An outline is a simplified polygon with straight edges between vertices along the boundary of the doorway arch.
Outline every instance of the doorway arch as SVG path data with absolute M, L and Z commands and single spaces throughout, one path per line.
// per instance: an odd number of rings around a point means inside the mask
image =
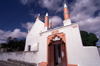
M 56 55 L 57 51 L 56 52 L 57 48 L 56 50 L 58 44 L 60 46 L 59 49 L 60 49 L 58 53 L 59 55 L 60 53 L 61 62 L 61 66 L 67 66 L 67 51 L 66 53 L 67 49 L 66 51 L 66 45 L 65 34 L 63 33 L 59 33 L 57 34 L 56 34 L 48 36 L 47 41 L 47 45 L 48 43 L 47 48 L 47 62 L 48 66 L 57 66 L 57 64 L 59 60 L 57 60 L 57 57 L 59 56 Z

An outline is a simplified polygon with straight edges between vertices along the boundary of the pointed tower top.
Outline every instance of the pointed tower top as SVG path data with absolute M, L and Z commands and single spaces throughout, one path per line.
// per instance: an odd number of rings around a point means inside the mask
M 64 4 L 64 8 L 68 7 L 66 6 L 68 5 Z
M 45 16 L 48 16 L 48 14 L 47 12 Z
M 37 15 L 40 16 L 40 13 Z
M 37 19 L 41 20 L 40 16 L 40 12 L 37 17 Z

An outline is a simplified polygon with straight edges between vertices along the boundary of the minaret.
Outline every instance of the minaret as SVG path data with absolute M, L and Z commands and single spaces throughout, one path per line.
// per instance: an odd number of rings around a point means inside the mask
M 49 20 L 48 13 L 46 13 L 45 18 L 45 23 L 44 27 L 49 27 Z
M 66 4 L 64 4 L 64 21 L 63 22 L 64 26 L 69 25 L 71 24 L 70 15 L 69 16 L 68 8 Z
M 49 21 L 49 29 L 53 28 L 52 27 L 52 23 L 50 19 Z
M 41 14 L 38 14 L 37 19 L 41 20 L 40 15 Z
M 46 13 L 45 18 L 44 27 L 43 31 L 47 31 L 49 28 L 49 20 L 48 13 Z

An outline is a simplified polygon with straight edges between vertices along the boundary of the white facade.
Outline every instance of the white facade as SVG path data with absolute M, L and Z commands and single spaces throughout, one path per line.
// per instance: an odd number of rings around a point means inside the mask
M 62 32 L 66 35 L 66 41 L 67 45 L 66 43 L 67 47 L 66 45 L 67 49 L 68 59 L 68 64 L 77 64 L 79 66 L 100 66 L 100 57 L 98 52 L 97 47 L 92 46 L 88 47 L 84 47 L 81 40 L 80 32 L 78 26 L 78 24 L 76 23 L 66 26 L 63 26 L 48 30 L 49 31 L 42 32 L 37 36 L 39 36 L 38 39 L 38 43 L 37 41 L 38 45 L 38 49 L 37 53 L 38 53 L 37 57 L 38 55 L 37 59 L 38 57 L 37 63 L 46 62 L 47 62 L 47 37 L 50 35 L 52 35 L 52 31 L 60 30 L 59 31 L 59 33 L 63 33 Z M 33 44 L 35 44 L 34 41 Z

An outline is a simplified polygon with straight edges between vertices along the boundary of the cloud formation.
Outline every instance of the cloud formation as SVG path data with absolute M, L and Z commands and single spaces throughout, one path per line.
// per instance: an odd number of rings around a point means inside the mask
M 13 38 L 25 38 L 27 34 L 26 32 L 21 32 L 21 30 L 16 28 L 15 30 L 11 32 L 12 31 L 6 31 L 0 30 L 0 43 L 5 42 L 6 42 L 7 38 L 11 36 Z
M 26 32 L 22 32 L 20 29 L 17 28 L 12 31 L 6 31 L 0 30 L 0 43 L 5 43 L 7 39 L 7 38 L 11 36 L 13 38 L 26 38 L 27 34 Z M 34 23 L 32 22 L 28 22 L 24 24 L 22 22 L 22 27 L 23 27 L 28 30 L 30 30 L 32 27 Z
M 22 26 L 23 27 L 29 31 L 30 31 L 30 30 L 32 27 L 34 23 L 32 22 L 28 22 L 24 24 L 23 23 L 21 24 Z
M 56 16 L 51 17 L 50 19 L 52 23 L 52 27 L 55 27 L 59 25 L 63 22 L 61 18 L 62 17 Z
M 62 9 L 63 5 L 62 7 L 63 3 L 62 2 L 64 1 L 61 0 L 39 0 L 40 7 L 41 6 L 45 8 L 46 8 L 51 11 L 55 11 L 59 12 L 63 10 Z
M 57 12 L 61 12 L 63 9 L 63 3 L 67 2 L 64 0 L 37 0 L 37 2 L 36 3 L 40 5 L 42 8 L 46 8 L 50 11 L 53 11 L 57 13 Z M 35 2 L 35 0 L 20 0 L 20 2 L 24 5 L 31 4 Z

